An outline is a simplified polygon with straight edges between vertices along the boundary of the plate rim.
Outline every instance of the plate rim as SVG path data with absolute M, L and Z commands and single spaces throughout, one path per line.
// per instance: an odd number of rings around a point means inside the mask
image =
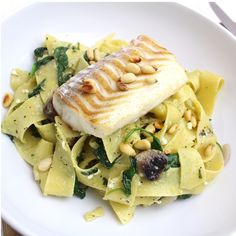
M 4 207 L 2 199 L 1 200 L 1 213 L 2 219 L 20 233 L 24 235 L 36 235 L 36 234 L 32 229 L 20 224 L 15 216 L 11 215 Z M 236 43 L 236 36 L 235 36 L 226 29 L 219 24 L 215 22 L 211 19 L 188 7 L 179 3 L 175 2 L 156 2 L 156 4 L 175 5 L 179 8 L 189 11 L 192 14 L 194 14 L 202 18 L 206 21 L 210 22 L 216 29 L 217 30 L 225 34 L 235 43 Z M 40 5 L 44 5 L 44 7 L 48 4 L 69 4 L 73 3 L 82 4 L 80 3 L 86 4 L 90 4 L 93 2 L 34 2 L 36 3 L 31 3 L 17 10 L 3 19 L 1 32 L 3 32 L 6 24 L 9 21 L 17 15 L 23 11 L 25 11 L 29 10 L 29 9 Z M 107 3 L 109 4 L 111 2 L 102 2 L 102 4 L 106 4 Z M 129 2 L 133 4 L 138 4 L 138 2 Z M 0 136 L 1 136 L 0 140 L 2 140 L 3 136 L 2 132 Z M 1 153 L 3 153 L 2 151 L 3 149 L 1 144 L 1 146 Z M 120 4 L 122 3 L 120 2 L 114 2 Z

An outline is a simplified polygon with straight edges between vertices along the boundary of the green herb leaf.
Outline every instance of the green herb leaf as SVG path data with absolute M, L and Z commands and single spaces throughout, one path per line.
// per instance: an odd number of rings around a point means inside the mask
M 63 84 L 69 80 L 73 75 L 71 74 L 65 74 L 67 75 L 63 75 L 61 79 L 61 84 Z
M 93 151 L 94 154 L 98 159 L 101 164 L 108 169 L 109 169 L 115 164 L 119 157 L 118 157 L 111 163 L 108 158 L 106 153 L 102 139 L 97 139 L 96 141 L 98 145 L 98 148 Z
M 81 174 L 87 176 L 94 174 L 98 172 L 98 168 L 96 167 L 89 169 L 86 171 L 82 171 Z
M 35 96 L 40 93 L 41 89 L 42 90 L 45 83 L 46 79 L 45 79 L 41 81 L 32 91 L 28 93 L 28 98 L 30 98 L 34 96 Z
M 131 130 L 130 131 L 126 136 L 124 139 L 124 141 L 125 143 L 134 132 L 141 131 L 147 133 L 149 135 L 153 138 L 153 142 L 151 144 L 151 148 L 154 149 L 158 150 L 163 151 L 163 149 L 161 145 L 160 140 L 154 135 L 150 132 L 142 128 L 135 128 Z
M 122 182 L 124 186 L 124 191 L 126 195 L 130 195 L 131 193 L 131 187 L 132 179 L 136 172 L 136 159 L 133 157 L 128 158 L 130 159 L 130 165 L 129 169 L 125 170 L 123 173 L 122 178 Z
M 55 58 L 52 56 L 48 56 L 43 58 L 42 59 L 35 62 L 32 67 L 30 75 L 33 76 L 34 76 L 36 71 L 42 66 L 47 64 L 49 62 Z
M 168 157 L 167 161 L 167 165 L 164 171 L 166 171 L 170 168 L 175 168 L 180 167 L 179 157 L 178 153 L 174 153 L 172 154 L 168 154 L 167 157 Z
M 36 48 L 34 51 L 35 58 L 36 57 L 42 57 L 43 56 L 45 51 L 47 51 L 47 48 L 45 47 L 38 47 L 40 48 Z
M 182 194 L 184 195 L 179 195 L 177 198 L 177 200 L 184 200 L 189 198 L 192 197 L 192 194 Z
M 86 191 L 88 187 L 77 180 L 77 177 L 75 180 L 74 191 L 74 195 L 80 198 L 81 199 L 83 199 L 86 195 Z
M 66 52 L 68 49 L 68 47 L 57 47 L 54 51 L 55 63 L 56 61 L 58 76 L 58 85 L 61 86 L 64 82 L 65 84 L 65 79 L 63 75 L 64 71 L 68 68 L 68 58 L 66 54 Z

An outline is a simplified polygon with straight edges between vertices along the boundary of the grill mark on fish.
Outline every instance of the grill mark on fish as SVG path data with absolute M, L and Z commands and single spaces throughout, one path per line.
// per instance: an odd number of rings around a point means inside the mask
M 140 65 L 148 63 L 148 64 L 157 63 L 158 67 L 157 73 L 161 72 L 160 68 L 164 67 L 166 63 L 176 58 L 164 48 L 157 45 L 151 40 L 143 36 L 131 42 L 131 46 L 128 48 L 122 49 L 119 53 L 111 55 L 107 57 L 95 64 L 90 66 L 86 69 L 70 80 L 58 89 L 57 92 L 65 103 L 72 108 L 77 110 L 81 110 L 86 116 L 90 117 L 89 119 L 93 124 L 101 122 L 105 122 L 105 120 L 109 118 L 109 113 L 112 108 L 125 104 L 125 99 L 127 100 L 133 93 L 145 88 L 151 85 L 144 82 L 147 76 L 137 76 L 137 80 L 130 84 L 127 83 L 128 91 L 119 91 L 115 82 L 120 78 L 116 75 L 126 73 L 125 67 L 131 56 L 136 55 L 142 58 Z M 80 92 L 79 87 L 85 78 L 93 79 L 96 83 L 98 89 L 96 94 L 85 94 Z M 67 93 L 63 93 L 63 91 L 70 91 Z M 108 62 L 110 66 L 106 66 Z

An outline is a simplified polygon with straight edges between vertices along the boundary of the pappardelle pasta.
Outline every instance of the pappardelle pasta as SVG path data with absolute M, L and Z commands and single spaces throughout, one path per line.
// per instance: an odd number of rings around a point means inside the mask
M 149 206 L 154 205 L 161 206 L 179 199 L 184 199 L 202 192 L 207 185 L 217 176 L 224 166 L 224 162 L 221 145 L 217 141 L 210 122 L 215 103 L 216 97 L 224 82 L 222 78 L 208 71 L 200 71 L 186 72 L 189 80 L 181 89 L 141 118 L 104 138 L 100 138 L 73 130 L 57 115 L 53 121 L 46 117 L 44 111 L 45 104 L 51 97 L 55 89 L 64 83 L 74 75 L 99 60 L 127 45 L 126 41 L 113 39 L 113 35 L 107 37 L 96 44 L 92 50 L 94 54 L 92 61 L 90 55 L 92 49 L 78 43 L 74 44 L 57 40 L 54 36 L 47 35 L 42 47 L 36 49 L 34 53 L 36 60 L 30 73 L 19 69 L 12 70 L 10 84 L 14 94 L 14 99 L 10 106 L 2 125 L 2 132 L 10 136 L 21 156 L 32 167 L 35 179 L 38 183 L 43 194 L 61 197 L 70 197 L 74 195 L 82 199 L 86 196 L 87 187 L 97 191 L 103 199 L 109 203 L 122 224 L 128 223 L 133 216 L 137 206 Z M 151 166 L 155 161 L 155 167 Z

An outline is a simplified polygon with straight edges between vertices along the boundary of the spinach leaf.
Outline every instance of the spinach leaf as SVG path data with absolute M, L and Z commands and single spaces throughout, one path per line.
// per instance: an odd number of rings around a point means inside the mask
M 98 159 L 101 164 L 108 169 L 109 169 L 115 164 L 119 157 L 118 157 L 111 163 L 108 159 L 103 143 L 102 139 L 97 139 L 96 141 L 98 145 L 98 148 L 93 151 L 94 154 Z
M 166 166 L 164 171 L 166 171 L 170 168 L 175 168 L 180 167 L 179 157 L 178 153 L 174 153 L 172 154 L 168 154 L 167 157 L 168 157 L 167 162 L 167 166 Z
M 43 56 L 45 51 L 47 51 L 47 48 L 45 47 L 38 47 L 40 48 L 36 48 L 34 51 L 35 58 L 36 57 L 42 57 Z
M 42 66 L 47 64 L 49 62 L 55 58 L 52 56 L 47 56 L 43 58 L 42 59 L 35 62 L 32 67 L 30 75 L 33 76 L 34 76 L 36 71 Z
M 192 194 L 182 194 L 184 195 L 179 195 L 177 198 L 177 200 L 184 200 L 189 198 L 192 197 Z
M 125 170 L 123 173 L 122 178 L 122 182 L 124 186 L 124 191 L 126 195 L 130 195 L 131 193 L 131 187 L 132 179 L 136 172 L 136 159 L 133 157 L 128 158 L 130 159 L 130 165 L 129 169 Z
M 135 128 L 131 130 L 130 131 L 126 136 L 124 139 L 124 142 L 126 142 L 133 133 L 137 131 L 141 131 L 147 133 L 149 135 L 153 138 L 153 142 L 151 144 L 151 148 L 154 149 L 158 150 L 163 151 L 163 149 L 161 145 L 160 140 L 154 135 L 150 132 L 142 128 Z
M 41 138 L 41 136 L 37 128 L 33 125 L 32 126 L 31 124 L 30 129 L 32 136 L 39 138 Z
M 81 174 L 87 176 L 94 174 L 98 172 L 98 168 L 96 167 L 89 169 L 86 171 L 81 171 Z
M 78 166 L 83 162 L 85 158 L 84 155 L 86 153 L 82 152 L 76 157 L 77 164 Z
M 42 90 L 45 83 L 46 79 L 45 79 L 41 81 L 32 91 L 28 93 L 28 98 L 30 98 L 34 96 L 35 96 L 40 93 L 41 89 Z
M 86 195 L 86 191 L 88 187 L 77 180 L 77 177 L 75 180 L 74 191 L 74 195 L 80 198 L 81 199 L 83 199 Z
M 58 85 L 61 86 L 65 81 L 65 79 L 63 75 L 64 71 L 68 68 L 68 58 L 66 54 L 66 52 L 68 49 L 68 47 L 57 47 L 54 51 L 55 63 L 56 61 L 58 76 Z
M 72 74 L 65 74 L 67 75 L 63 75 L 61 79 L 60 83 L 63 84 L 73 76 Z

